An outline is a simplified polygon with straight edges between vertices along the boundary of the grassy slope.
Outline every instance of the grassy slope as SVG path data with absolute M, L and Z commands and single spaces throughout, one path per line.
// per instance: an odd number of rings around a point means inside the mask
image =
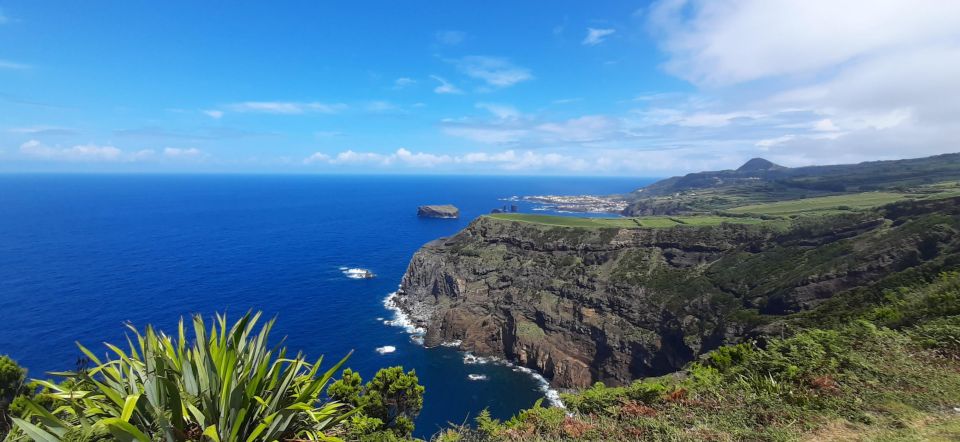
M 896 303 L 899 315 L 877 314 L 891 306 L 878 307 L 874 313 L 832 330 L 808 329 L 788 338 L 721 347 L 678 374 L 638 381 L 629 386 L 612 388 L 599 385 L 578 393 L 563 396 L 572 414 L 567 415 L 563 410 L 534 407 L 503 423 L 481 416 L 476 429 L 458 428 L 438 438 L 442 440 L 653 440 L 676 441 L 727 440 L 783 441 L 804 440 L 935 441 L 960 440 L 960 414 L 954 410 L 960 402 L 960 273 L 946 273 L 932 282 L 902 290 L 902 302 Z M 913 325 L 903 326 L 895 318 L 911 317 Z
M 539 224 L 557 227 L 590 228 L 667 228 L 682 225 L 692 225 L 701 226 L 728 223 L 753 224 L 763 222 L 757 218 L 707 215 L 699 216 L 660 216 L 609 218 L 590 218 L 529 214 L 510 213 L 485 215 L 495 219 Z

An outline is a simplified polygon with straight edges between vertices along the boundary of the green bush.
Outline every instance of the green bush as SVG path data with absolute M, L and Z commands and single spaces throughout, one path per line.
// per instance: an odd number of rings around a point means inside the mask
M 388 432 L 397 437 L 409 437 L 414 429 L 414 421 L 422 408 L 424 387 L 419 384 L 415 371 L 404 372 L 402 367 L 397 366 L 379 370 L 371 381 L 364 385 L 359 374 L 349 369 L 344 370 L 342 378 L 331 384 L 327 391 L 328 396 L 332 399 L 349 404 L 357 410 L 358 414 L 344 424 L 353 439 L 372 437 L 392 437 L 384 434 L 374 436 L 379 433 Z
M 911 337 L 923 346 L 927 348 L 933 349 L 947 356 L 954 357 L 960 357 L 960 316 L 954 316 L 932 321 L 917 326 L 910 331 Z
M 0 440 L 9 432 L 11 423 L 11 416 L 16 415 L 17 407 L 15 403 L 20 401 L 20 397 L 25 391 L 26 370 L 22 368 L 13 360 L 5 355 L 0 355 Z

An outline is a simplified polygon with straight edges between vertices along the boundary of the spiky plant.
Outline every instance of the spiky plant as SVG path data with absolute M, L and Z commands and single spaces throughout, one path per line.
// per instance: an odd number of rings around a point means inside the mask
M 208 332 L 201 315 L 193 316 L 194 341 L 188 344 L 182 318 L 176 339 L 147 326 L 142 335 L 135 327 L 128 325 L 136 341 L 128 338 L 129 352 L 107 343 L 112 357 L 103 362 L 91 351 L 77 344 L 93 365 L 88 369 L 79 366 L 76 372 L 55 373 L 72 381 L 59 384 L 43 381 L 35 381 L 49 390 L 58 407 L 51 411 L 34 403 L 28 404 L 29 415 L 14 420 L 20 436 L 44 442 L 54 442 L 79 431 L 105 428 L 120 440 L 149 442 L 158 441 L 212 440 L 218 442 L 251 442 L 299 439 L 326 440 L 324 432 L 352 413 L 344 404 L 323 400 L 322 390 L 347 357 L 319 376 L 322 357 L 311 365 L 301 353 L 288 359 L 285 347 L 268 347 L 268 337 L 275 320 L 270 320 L 256 332 L 255 328 L 261 313 L 248 314 L 229 327 L 225 315 L 218 315 Z

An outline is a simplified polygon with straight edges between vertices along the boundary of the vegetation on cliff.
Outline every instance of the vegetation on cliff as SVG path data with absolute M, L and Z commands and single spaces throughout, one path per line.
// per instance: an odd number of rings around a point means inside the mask
M 5 441 L 35 440 L 40 442 L 117 440 L 122 441 L 246 441 L 338 440 L 338 436 L 349 436 L 353 439 L 409 437 L 413 429 L 412 423 L 421 408 L 423 391 L 414 372 L 404 373 L 400 366 L 382 370 L 366 386 L 359 388 L 360 377 L 350 370 L 325 390 L 347 358 L 320 372 L 323 357 L 311 363 L 301 354 L 289 356 L 285 347 L 270 347 L 269 336 L 273 320 L 256 329 L 260 314 L 248 314 L 230 326 L 222 315 L 208 330 L 201 316 L 193 316 L 193 340 L 188 342 L 186 329 L 182 320 L 174 338 L 148 326 L 143 333 L 131 326 L 128 350 L 106 343 L 112 357 L 102 362 L 92 350 L 79 346 L 88 359 L 80 361 L 76 371 L 53 373 L 65 379 L 58 383 L 35 379 L 27 389 L 22 385 L 26 373 L 6 357 L 0 358 L 0 408 L 5 423 L 14 423 Z
M 485 413 L 477 417 L 475 427 L 455 427 L 438 438 L 445 441 L 514 440 L 628 440 L 661 441 L 745 440 L 768 441 L 811 440 L 907 440 L 944 441 L 960 439 L 960 352 L 960 274 L 953 272 L 939 275 L 933 282 L 899 289 L 895 300 L 872 307 L 859 318 L 831 329 L 809 328 L 785 338 L 761 338 L 713 350 L 678 373 L 656 378 L 647 378 L 622 387 L 607 387 L 600 383 L 578 393 L 562 395 L 568 410 L 535 407 L 522 412 L 504 423 L 492 419 Z
M 630 216 L 708 213 L 746 206 L 805 199 L 809 202 L 818 197 L 835 196 L 839 206 L 855 207 L 861 203 L 864 196 L 875 200 L 872 205 L 887 203 L 904 198 L 924 198 L 927 194 L 945 191 L 957 195 L 960 188 L 957 183 L 960 178 L 960 154 L 947 154 L 931 157 L 889 161 L 879 161 L 856 164 L 791 168 L 782 167 L 761 159 L 753 159 L 737 170 L 700 172 L 664 179 L 622 197 L 630 203 L 623 213 Z M 881 202 L 875 198 L 887 198 Z

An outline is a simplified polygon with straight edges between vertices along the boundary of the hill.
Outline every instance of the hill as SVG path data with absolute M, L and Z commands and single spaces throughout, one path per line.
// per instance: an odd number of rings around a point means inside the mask
M 904 191 L 947 181 L 960 181 L 960 154 L 945 154 L 926 158 L 886 161 L 878 161 L 847 165 L 816 166 L 793 168 L 783 167 L 761 158 L 753 158 L 736 170 L 699 172 L 662 180 L 624 196 L 630 203 L 623 213 L 627 216 L 702 213 L 750 204 L 872 191 Z

